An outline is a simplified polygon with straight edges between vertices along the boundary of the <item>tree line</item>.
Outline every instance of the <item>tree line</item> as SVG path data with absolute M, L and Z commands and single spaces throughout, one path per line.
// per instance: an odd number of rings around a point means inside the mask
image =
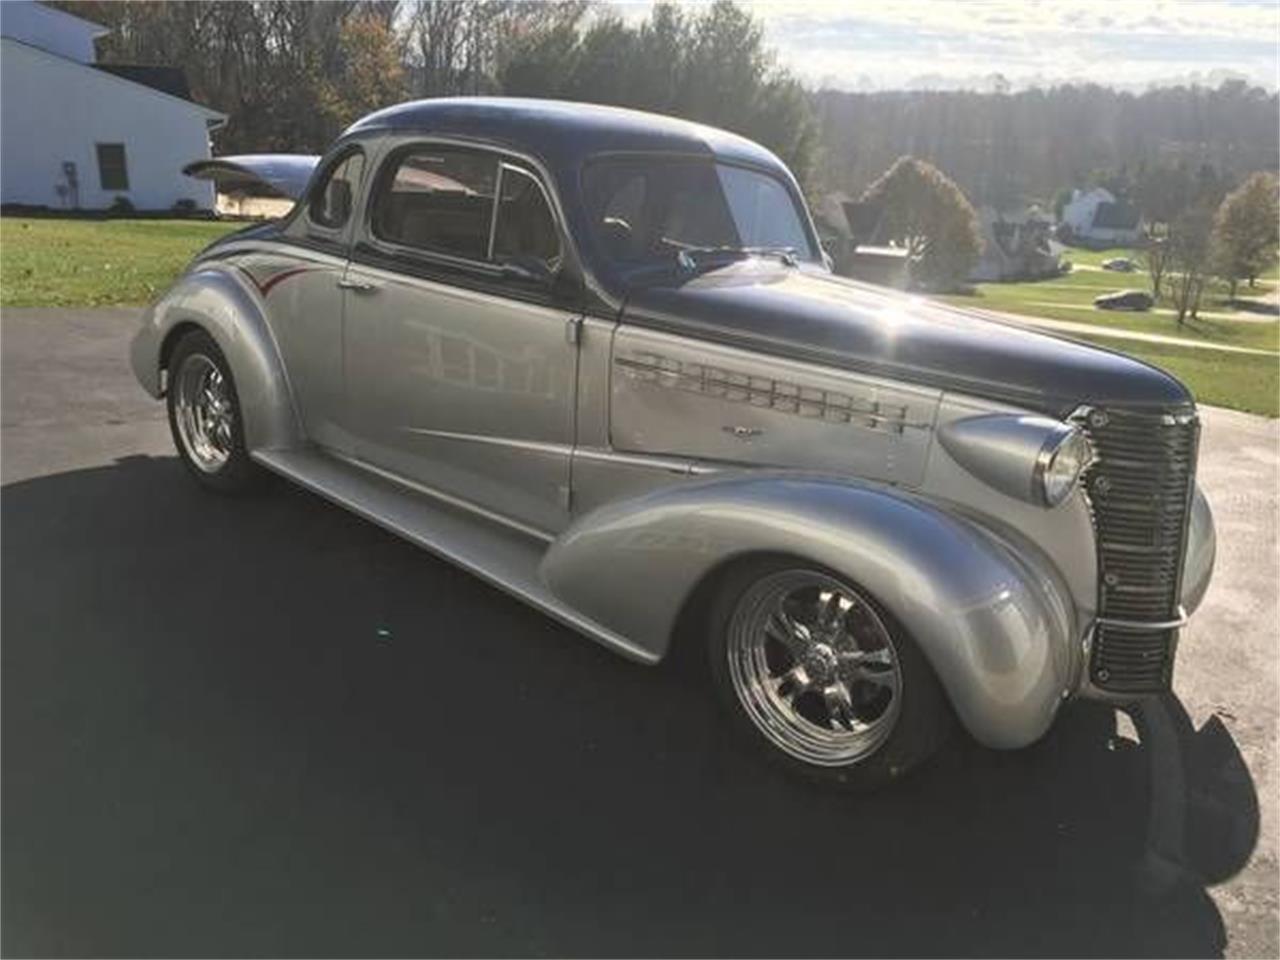
M 1034 201 L 1046 203 L 1071 188 L 1101 183 L 1121 193 L 1141 193 L 1145 199 L 1181 205 L 1186 194 L 1209 187 L 1221 197 L 1251 171 L 1277 168 L 1280 133 L 1280 97 L 1240 81 L 1229 81 L 1216 88 L 1177 86 L 1134 94 L 1096 85 L 1067 85 L 1009 93 L 918 91 L 871 93 L 818 92 L 814 99 L 823 135 L 822 179 L 824 186 L 858 193 L 902 155 L 912 155 L 945 171 L 975 203 L 1009 210 Z
M 715 124 L 761 141 L 787 162 L 810 194 L 838 190 L 857 196 L 904 154 L 940 168 L 974 203 L 1012 209 L 1033 201 L 1061 204 L 1064 191 L 1104 181 L 1141 201 L 1148 218 L 1166 223 L 1192 193 L 1212 192 L 1218 201 L 1254 170 L 1275 170 L 1280 132 L 1280 97 L 1237 80 L 1213 89 L 1181 86 L 1133 94 L 1091 84 L 991 93 L 955 91 L 811 92 L 776 62 L 757 19 L 728 0 L 699 6 L 659 3 L 640 21 L 627 21 L 591 0 L 431 0 L 278 0 L 115 3 L 108 0 L 53 0 L 53 4 L 111 29 L 99 42 L 102 61 L 180 65 L 196 99 L 230 116 L 217 136 L 217 152 L 320 151 L 351 121 L 375 108 L 413 97 L 479 94 L 556 97 L 629 106 Z
M 174 64 L 184 67 L 194 98 L 229 115 L 228 124 L 216 134 L 217 152 L 320 152 L 351 122 L 379 107 L 416 97 L 480 94 L 551 97 L 619 105 L 678 116 L 735 130 L 772 148 L 803 179 L 811 173 L 817 153 L 818 134 L 808 93 L 793 76 L 776 64 L 757 19 L 728 0 L 691 8 L 661 2 L 640 22 L 629 22 L 583 0 L 340 0 L 323 3 L 283 0 L 114 3 L 103 0 L 73 0 L 53 5 L 111 28 L 98 49 L 103 62 Z

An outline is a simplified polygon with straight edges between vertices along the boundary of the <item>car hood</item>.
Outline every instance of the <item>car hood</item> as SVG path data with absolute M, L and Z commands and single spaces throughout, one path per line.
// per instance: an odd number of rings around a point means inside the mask
M 1152 407 L 1181 406 L 1193 401 L 1182 383 L 1156 368 L 1117 353 L 1029 330 L 1007 320 L 954 308 L 806 268 L 789 267 L 762 260 L 746 260 L 681 283 L 636 286 L 628 293 L 622 320 L 783 355 L 820 362 L 948 390 L 997 399 L 1061 417 L 1083 403 Z

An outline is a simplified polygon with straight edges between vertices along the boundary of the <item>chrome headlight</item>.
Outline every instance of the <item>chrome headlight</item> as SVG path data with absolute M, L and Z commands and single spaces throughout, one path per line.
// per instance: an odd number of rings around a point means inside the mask
M 1056 433 L 1047 438 L 1036 461 L 1036 484 L 1046 506 L 1055 506 L 1060 503 L 1070 494 L 1092 457 L 1091 447 L 1083 432 L 1073 426 L 1062 424 L 1066 431 Z
M 942 445 L 956 462 L 985 483 L 1009 495 L 1043 506 L 1054 507 L 1067 498 L 1092 458 L 1091 448 L 1085 434 L 1074 425 L 1038 416 L 1003 414 L 993 414 L 965 418 L 945 424 L 938 433 Z

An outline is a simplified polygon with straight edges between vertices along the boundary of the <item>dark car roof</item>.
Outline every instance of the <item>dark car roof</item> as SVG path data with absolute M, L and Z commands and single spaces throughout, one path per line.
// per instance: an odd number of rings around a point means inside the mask
M 701 154 L 776 169 L 785 169 L 774 154 L 750 140 L 725 131 L 679 119 L 622 108 L 573 102 L 524 98 L 461 97 L 420 100 L 389 107 L 362 118 L 348 129 L 344 136 L 371 130 L 402 130 L 479 139 L 516 145 L 558 166 L 598 153 L 648 151 Z

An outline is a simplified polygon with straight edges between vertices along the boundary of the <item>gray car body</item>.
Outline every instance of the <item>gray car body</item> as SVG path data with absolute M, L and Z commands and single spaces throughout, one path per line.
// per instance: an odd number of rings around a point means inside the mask
M 366 174 L 348 226 L 331 235 L 308 226 L 305 202 L 283 221 L 235 234 L 207 249 L 147 312 L 132 348 L 132 367 L 149 394 L 163 396 L 168 353 L 183 331 L 200 327 L 214 337 L 233 371 L 248 449 L 256 460 L 468 568 L 633 660 L 658 663 L 732 563 L 778 554 L 833 571 L 867 590 L 925 652 L 965 727 L 985 745 L 1016 748 L 1040 737 L 1067 696 L 1101 696 L 1084 669 L 1098 606 L 1097 546 L 1089 501 L 1081 488 L 1050 508 L 1019 488 L 1035 465 L 1042 429 L 1086 405 L 1190 405 L 1181 383 L 1136 361 L 831 276 L 822 266 L 752 259 L 671 283 L 629 284 L 594 250 L 579 185 L 582 163 L 606 152 L 699 155 L 750 166 L 779 178 L 803 208 L 794 180 L 772 153 L 728 133 L 633 112 L 534 101 L 423 101 L 376 114 L 352 128 L 326 156 L 363 149 Z M 466 144 L 492 150 L 538 179 L 555 213 L 573 286 L 569 295 L 510 292 L 486 265 L 401 261 L 367 235 L 369 186 L 389 149 L 416 141 Z M 1182 598 L 1188 612 L 1199 603 L 1212 571 L 1215 535 L 1208 505 L 1196 490 L 1183 566 Z

